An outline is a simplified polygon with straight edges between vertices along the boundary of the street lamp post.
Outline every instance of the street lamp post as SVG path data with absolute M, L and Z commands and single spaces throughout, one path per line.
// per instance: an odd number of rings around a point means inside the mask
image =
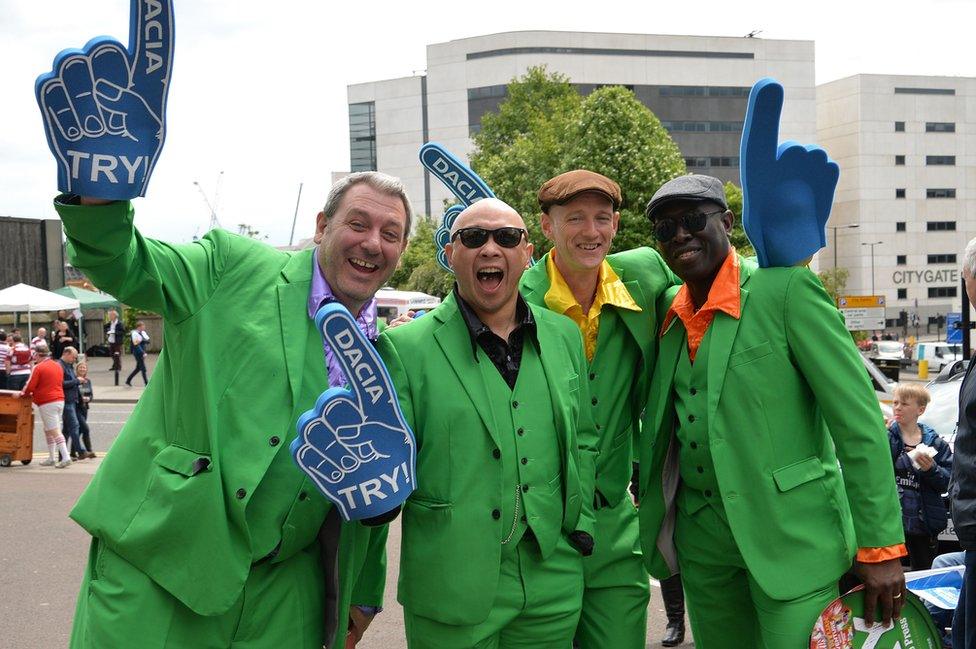
M 842 229 L 854 229 L 859 227 L 859 224 L 855 223 L 836 226 L 825 226 L 833 231 L 833 253 L 834 261 L 833 266 L 836 271 L 837 265 L 837 230 Z
M 871 294 L 874 295 L 875 293 L 874 251 L 874 247 L 883 243 L 881 240 L 876 242 L 862 242 L 861 246 L 869 246 L 871 249 Z

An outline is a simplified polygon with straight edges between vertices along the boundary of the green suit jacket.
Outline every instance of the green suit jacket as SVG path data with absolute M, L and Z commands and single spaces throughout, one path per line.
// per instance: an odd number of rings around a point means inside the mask
M 757 269 L 754 263 L 741 258 L 741 319 L 717 312 L 711 325 L 707 372 L 709 445 L 727 519 L 746 565 L 762 589 L 774 599 L 792 599 L 837 580 L 849 567 L 858 547 L 886 547 L 904 542 L 900 510 L 881 412 L 858 353 L 840 315 L 815 275 L 806 268 Z M 678 354 L 687 353 L 683 323 L 675 316 L 662 338 L 641 438 L 641 536 L 645 562 L 652 575 L 661 578 L 676 572 L 673 542 L 674 498 L 678 483 L 677 451 L 671 394 Z M 663 316 L 678 289 L 673 289 L 662 299 L 658 314 Z
M 656 251 L 647 246 L 607 256 L 607 261 L 640 308 L 640 312 L 612 307 L 625 325 L 621 331 L 639 351 L 639 361 L 637 367 L 619 367 L 614 371 L 604 371 L 590 381 L 590 391 L 603 405 L 602 412 L 607 414 L 599 431 L 599 455 L 596 467 L 596 488 L 613 507 L 626 495 L 632 471 L 633 447 L 641 416 L 646 404 L 647 383 L 657 355 L 656 333 L 659 327 L 656 310 L 657 298 L 678 281 Z M 522 275 L 521 290 L 527 302 L 546 308 L 545 297 L 550 287 L 547 270 L 548 254 Z M 601 357 L 601 346 L 599 337 L 594 359 Z
M 499 445 L 491 411 L 486 401 L 487 387 L 474 357 L 467 325 L 452 293 L 435 310 L 408 324 L 383 332 L 377 347 L 391 375 L 403 413 L 418 440 L 417 489 L 406 502 L 402 514 L 402 539 L 398 599 L 410 613 L 457 625 L 475 625 L 488 618 L 498 585 L 502 546 L 509 522 L 490 516 L 510 490 L 503 482 L 501 463 L 489 460 Z M 585 358 L 578 329 L 567 319 L 530 305 L 536 320 L 541 360 L 550 388 L 563 480 L 564 514 L 562 520 L 539 523 L 559 526 L 566 534 L 578 529 L 593 534 L 592 500 L 595 433 L 588 411 Z
M 307 310 L 313 250 L 290 254 L 221 230 L 210 231 L 200 242 L 177 246 L 142 237 L 134 227 L 131 205 L 123 201 L 96 208 L 56 204 L 67 234 L 69 259 L 100 287 L 129 305 L 159 313 L 165 318 L 167 342 L 148 388 L 71 514 L 75 521 L 201 616 L 220 614 L 238 599 L 254 559 L 245 508 L 275 456 L 294 437 L 296 417 L 315 402 L 299 403 L 304 379 L 318 382 L 305 390 L 316 395 L 328 386 L 322 348 Z M 381 605 L 384 580 L 381 556 L 365 561 L 371 533 L 385 534 L 385 530 L 343 524 L 339 543 L 340 607 L 349 601 L 358 575 L 361 579 L 356 604 Z M 288 514 L 283 522 L 270 520 L 260 512 L 250 514 L 252 523 L 280 527 L 281 542 L 276 562 L 311 544 L 331 506 L 306 478 L 297 491 L 276 497 Z M 306 367 L 317 367 L 316 376 L 304 377 Z M 344 615 L 337 622 L 344 629 Z

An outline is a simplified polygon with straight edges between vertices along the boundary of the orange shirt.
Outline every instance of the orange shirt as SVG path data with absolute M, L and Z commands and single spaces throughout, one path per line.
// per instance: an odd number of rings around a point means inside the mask
M 689 356 L 693 362 L 703 338 L 714 318 L 716 312 L 721 311 L 738 320 L 741 315 L 740 282 L 740 271 L 738 255 L 733 247 L 714 280 L 704 305 L 696 311 L 687 285 L 682 285 L 676 295 L 664 319 L 661 331 L 662 337 L 674 317 L 678 317 L 686 328 Z M 903 543 L 893 546 L 878 548 L 859 548 L 856 557 L 861 563 L 877 563 L 906 556 L 907 551 Z

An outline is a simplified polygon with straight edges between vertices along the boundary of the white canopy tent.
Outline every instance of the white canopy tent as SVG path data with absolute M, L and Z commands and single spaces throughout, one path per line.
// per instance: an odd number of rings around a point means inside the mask
M 33 333 L 31 312 L 46 312 L 62 310 L 77 310 L 80 305 L 79 300 L 21 283 L 0 291 L 0 312 L 28 312 L 28 331 Z

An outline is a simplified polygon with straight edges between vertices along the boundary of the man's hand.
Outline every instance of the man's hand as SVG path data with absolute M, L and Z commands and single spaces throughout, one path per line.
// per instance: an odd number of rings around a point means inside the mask
M 349 389 L 334 386 L 321 394 L 314 408 L 302 414 L 298 421 L 298 437 L 289 445 L 294 461 L 338 509 L 345 520 L 371 520 L 386 522 L 379 517 L 401 505 L 415 488 L 416 442 L 404 418 L 389 375 L 375 348 L 357 327 L 356 322 L 342 304 L 332 303 L 321 308 L 316 315 L 315 321 L 326 343 L 331 347 L 349 384 Z
M 165 108 L 172 65 L 174 28 L 172 0 L 149 3 L 142 0 L 130 0 L 130 32 L 128 49 L 117 41 L 102 37 L 91 40 L 80 50 L 64 50 L 55 57 L 52 72 L 41 75 L 35 83 L 36 98 L 41 111 L 49 147 L 58 162 L 58 187 L 61 192 L 121 201 L 143 195 L 162 147 L 165 133 Z
M 349 622 L 345 645 L 345 649 L 355 649 L 356 645 L 362 638 L 366 630 L 376 616 L 363 612 L 358 606 L 351 606 L 349 613 Z
M 755 248 L 760 267 L 788 267 L 810 257 L 825 245 L 825 225 L 830 213 L 834 193 L 839 177 L 839 166 L 827 156 L 826 151 L 814 145 L 802 145 L 794 141 L 778 142 L 780 121 L 784 98 L 784 88 L 773 79 L 763 78 L 754 85 L 749 97 L 740 148 L 741 176 L 743 195 L 743 227 Z
M 404 314 L 397 317 L 391 321 L 387 325 L 387 329 L 391 329 L 401 325 L 406 324 L 414 319 L 416 314 L 415 310 L 410 310 Z
M 904 596 L 906 589 L 904 573 L 898 558 L 878 563 L 855 562 L 855 572 L 865 585 L 864 608 L 864 619 L 870 623 L 875 620 L 876 610 L 880 606 L 883 625 L 888 625 L 893 618 L 898 618 L 904 603 Z

